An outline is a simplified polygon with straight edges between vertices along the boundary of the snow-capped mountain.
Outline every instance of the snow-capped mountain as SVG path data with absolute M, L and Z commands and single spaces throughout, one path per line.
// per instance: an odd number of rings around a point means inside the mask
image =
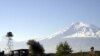
M 51 38 L 56 37 L 66 37 L 64 38 L 73 37 L 100 37 L 100 28 L 97 27 L 91 24 L 89 24 L 82 22 L 77 22 L 73 24 L 67 29 L 65 29 L 59 32 L 58 32 L 51 36 Z
M 51 36 L 50 37 L 50 38 L 45 39 L 39 42 L 42 44 L 43 44 L 44 48 L 45 48 L 46 52 L 50 52 L 48 53 L 52 52 L 56 52 L 56 48 L 59 43 L 67 41 L 70 46 L 71 46 L 74 51 L 75 52 L 79 52 L 80 50 L 85 51 L 89 51 L 90 47 L 93 46 L 95 47 L 95 50 L 100 50 L 100 43 L 99 45 L 100 39 L 100 28 L 95 26 L 91 24 L 89 24 L 82 22 L 79 22 L 72 24 L 69 28 L 62 30 L 56 33 Z

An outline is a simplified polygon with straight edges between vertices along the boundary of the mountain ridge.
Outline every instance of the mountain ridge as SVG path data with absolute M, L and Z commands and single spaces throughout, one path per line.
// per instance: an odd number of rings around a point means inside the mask
M 49 38 L 58 37 L 63 37 L 67 38 L 72 37 L 100 37 L 100 28 L 91 24 L 90 24 L 83 22 L 75 22 L 77 23 L 73 23 L 68 29 L 65 29 L 61 31 L 56 33 Z

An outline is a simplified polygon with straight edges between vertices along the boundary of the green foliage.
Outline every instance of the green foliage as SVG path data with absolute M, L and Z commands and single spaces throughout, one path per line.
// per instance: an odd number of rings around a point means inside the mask
M 60 43 L 57 47 L 56 56 L 66 56 L 70 54 L 71 54 L 72 51 L 70 47 L 67 42 L 63 42 L 65 43 Z
M 30 40 L 26 43 L 29 45 L 29 53 L 30 55 L 28 56 L 39 56 L 37 55 L 42 56 L 44 53 L 44 49 L 42 45 L 38 42 L 37 42 L 34 40 Z

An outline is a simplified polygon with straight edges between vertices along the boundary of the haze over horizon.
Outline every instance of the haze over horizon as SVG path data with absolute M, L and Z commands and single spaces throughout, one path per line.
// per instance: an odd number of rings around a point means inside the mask
M 65 27 L 69 27 L 72 23 L 77 22 L 83 21 L 84 22 L 95 25 L 100 28 L 100 21 L 99 23 L 100 19 L 100 0 L 83 0 L 85 1 L 77 0 L 8 0 L 10 1 L 6 0 L 5 1 L 1 0 L 0 3 L 0 27 L 1 25 L 0 32 L 0 40 L 4 39 L 4 37 L 8 31 L 9 31 L 13 32 L 14 36 L 14 40 L 17 41 L 24 41 L 30 39 L 35 39 L 37 40 L 46 38 L 52 34 L 58 31 L 63 29 Z

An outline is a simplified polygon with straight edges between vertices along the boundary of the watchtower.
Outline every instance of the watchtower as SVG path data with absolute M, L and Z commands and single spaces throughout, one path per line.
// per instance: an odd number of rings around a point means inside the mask
M 7 32 L 6 36 L 7 38 L 7 48 L 6 52 L 7 50 L 10 55 L 13 48 L 13 38 L 12 40 L 13 35 L 12 32 Z

